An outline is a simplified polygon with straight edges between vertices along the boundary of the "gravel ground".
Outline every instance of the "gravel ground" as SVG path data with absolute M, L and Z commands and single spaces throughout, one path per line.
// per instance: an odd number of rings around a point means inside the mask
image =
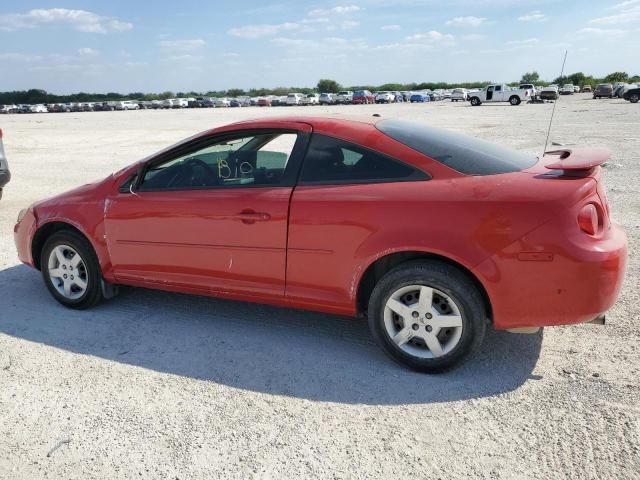
M 629 265 L 621 297 L 608 315 L 608 324 L 550 328 L 537 336 L 490 332 L 481 352 L 463 367 L 441 376 L 418 375 L 394 365 L 373 345 L 364 321 L 211 299 L 133 289 L 89 312 L 68 311 L 48 295 L 38 273 L 18 264 L 11 230 L 19 209 L 39 199 L 101 177 L 197 131 L 244 118 L 281 114 L 349 112 L 408 118 L 469 133 L 524 150 L 541 152 L 552 105 L 485 105 L 475 108 L 462 103 L 333 107 L 259 108 L 53 114 L 0 116 L 13 177 L 0 206 L 0 479 L 180 478 L 351 478 L 640 479 L 640 294 L 638 249 L 640 240 L 640 107 L 620 100 L 592 100 L 588 94 L 561 98 L 550 140 L 567 145 L 605 145 L 614 155 L 604 174 L 614 218 L 625 226 L 630 244 Z

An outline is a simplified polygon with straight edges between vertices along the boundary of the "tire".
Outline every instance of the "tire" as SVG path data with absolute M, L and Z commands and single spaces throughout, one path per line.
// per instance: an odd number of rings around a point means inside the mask
M 48 238 L 43 247 L 41 255 L 41 270 L 45 284 L 53 297 L 64 306 L 75 309 L 88 309 L 98 304 L 103 298 L 101 284 L 102 276 L 97 257 L 91 245 L 85 237 L 73 230 L 63 230 L 55 233 Z M 53 270 L 65 275 L 65 281 L 60 277 L 53 278 Z M 62 263 L 58 254 L 62 250 L 67 255 Z M 84 281 L 86 286 L 83 290 L 80 285 L 73 282 Z M 66 285 L 67 281 L 71 285 L 68 296 Z M 80 258 L 80 263 L 74 262 L 77 253 Z
M 638 103 L 639 99 L 640 101 L 640 96 L 637 94 L 633 94 L 629 97 L 629 101 L 632 103 Z
M 511 97 L 510 97 L 509 101 L 512 106 L 516 106 L 520 104 L 521 103 L 521 99 L 518 96 L 514 95 Z
M 375 286 L 368 304 L 368 322 L 374 340 L 386 354 L 401 365 L 422 373 L 439 373 L 457 366 L 470 357 L 481 346 L 487 327 L 487 322 L 484 303 L 475 283 L 462 271 L 443 262 L 418 260 L 405 263 L 388 272 Z M 418 302 L 422 294 L 416 292 L 424 292 L 431 297 L 430 307 L 421 307 Z M 406 313 L 401 316 L 390 308 L 389 304 Z M 403 338 L 401 346 L 393 339 L 398 337 Z M 429 323 L 444 322 L 441 326 Z
M 481 102 L 479 98 L 477 97 L 472 97 L 470 101 L 471 105 L 474 106 L 480 106 L 481 104 Z

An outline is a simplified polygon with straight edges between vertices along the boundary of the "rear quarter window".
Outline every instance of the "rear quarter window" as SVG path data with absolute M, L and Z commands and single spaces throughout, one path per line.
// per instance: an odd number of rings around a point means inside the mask
M 431 127 L 414 122 L 390 119 L 381 121 L 376 124 L 377 129 L 386 135 L 403 144 L 461 173 L 469 175 L 491 175 L 521 171 L 534 165 L 537 161 L 537 157 L 504 147 L 467 135 Z

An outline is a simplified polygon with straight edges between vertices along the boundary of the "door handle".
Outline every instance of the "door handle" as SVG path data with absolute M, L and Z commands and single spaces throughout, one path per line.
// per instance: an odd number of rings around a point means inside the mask
M 232 218 L 242 221 L 243 223 L 250 224 L 254 223 L 257 221 L 266 221 L 271 218 L 270 214 L 263 212 L 247 211 L 243 211 Z

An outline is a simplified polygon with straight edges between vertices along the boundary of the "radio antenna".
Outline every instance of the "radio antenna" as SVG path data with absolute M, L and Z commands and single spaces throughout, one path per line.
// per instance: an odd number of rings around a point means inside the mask
M 554 103 L 550 120 L 547 134 L 542 154 L 543 156 L 547 149 L 550 133 L 555 112 L 556 106 L 559 100 L 560 96 L 558 90 L 558 97 Z M 566 49 L 565 52 L 561 70 L 560 78 L 562 78 L 564 71 L 567 55 L 568 51 Z

